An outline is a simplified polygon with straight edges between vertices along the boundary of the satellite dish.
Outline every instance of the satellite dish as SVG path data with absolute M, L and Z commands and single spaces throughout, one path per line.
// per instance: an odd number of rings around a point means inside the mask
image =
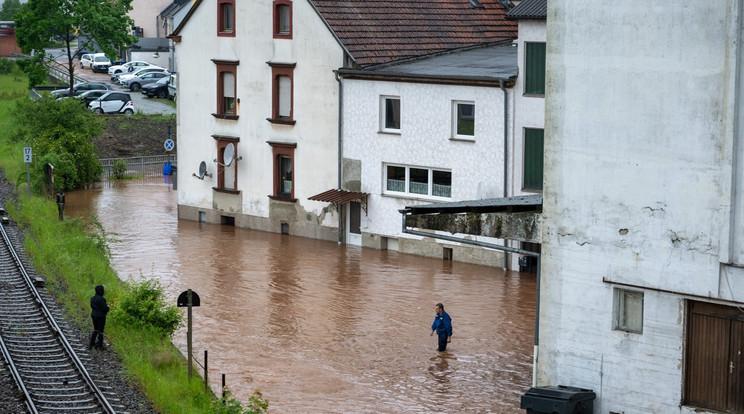
M 223 157 L 224 165 L 225 167 L 229 167 L 233 162 L 235 157 L 235 147 L 233 143 L 229 143 L 225 148 L 224 150 Z
M 206 162 L 202 161 L 199 166 L 198 173 L 198 177 L 201 179 L 203 179 L 207 172 L 207 169 Z

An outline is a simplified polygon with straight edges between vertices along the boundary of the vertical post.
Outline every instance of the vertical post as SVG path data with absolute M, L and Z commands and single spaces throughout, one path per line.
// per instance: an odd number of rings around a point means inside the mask
M 144 182 L 145 174 L 145 168 L 144 157 L 140 157 L 141 171 L 143 179 L 143 183 Z M 190 298 L 190 293 L 189 296 Z
M 223 404 L 225 404 L 226 394 L 226 376 L 224 373 L 221 375 L 222 391 L 222 400 Z
M 206 349 L 204 352 L 204 379 L 205 391 L 209 391 L 208 370 L 208 352 Z
M 27 187 L 27 191 L 30 195 L 31 192 L 30 185 L 30 174 L 29 163 L 25 163 L 26 169 L 26 175 Z
M 187 348 L 188 358 L 187 356 L 188 364 L 188 376 L 190 380 L 192 376 L 192 361 L 193 357 L 192 352 L 192 290 L 188 288 L 187 295 Z

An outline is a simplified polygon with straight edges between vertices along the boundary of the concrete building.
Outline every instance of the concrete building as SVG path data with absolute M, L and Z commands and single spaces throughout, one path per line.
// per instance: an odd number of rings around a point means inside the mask
M 134 26 L 134 31 L 138 37 L 163 37 L 166 35 L 160 30 L 161 24 L 159 15 L 173 0 L 132 0 L 132 8 L 129 13 L 129 17 L 133 20 Z
M 369 7 L 361 2 L 339 2 L 331 0 L 260 0 L 248 2 L 229 0 L 197 1 L 171 36 L 176 42 L 179 90 L 178 97 L 179 217 L 212 222 L 224 222 L 250 228 L 337 241 L 343 233 L 338 204 L 317 195 L 340 188 L 340 84 L 334 71 L 342 67 L 359 69 L 472 45 L 500 43 L 516 38 L 516 24 L 505 19 L 506 7 L 497 0 L 489 0 L 478 3 L 447 0 L 428 2 L 391 1 L 385 9 Z M 203 160 L 209 173 L 199 179 L 193 176 Z
M 744 86 L 742 0 L 653 4 L 648 2 L 618 2 L 606 0 L 565 0 L 549 2 L 547 17 L 547 65 L 542 247 L 542 281 L 540 298 L 538 383 L 571 385 L 595 390 L 598 397 L 594 413 L 641 413 L 744 412 L 744 152 Z
M 0 21 L 0 57 L 10 57 L 20 55 L 22 52 L 17 41 L 15 27 L 15 23 L 11 21 Z
M 369 247 L 503 267 L 503 254 L 492 250 L 403 234 L 399 210 L 412 205 L 439 202 L 503 197 L 505 189 L 505 147 L 513 122 L 513 87 L 517 72 L 517 49 L 509 39 L 503 45 L 466 49 L 364 70 L 347 69 L 340 71 L 343 81 L 343 189 L 365 193 L 365 203 L 350 203 L 345 225 L 347 243 Z
M 192 0 L 174 0 L 164 9 L 160 13 L 161 30 L 164 37 L 169 37 L 185 18 L 192 4 Z M 177 71 L 175 55 L 175 44 L 173 40 L 169 38 L 169 47 L 168 64 L 166 66 L 171 73 L 176 73 Z

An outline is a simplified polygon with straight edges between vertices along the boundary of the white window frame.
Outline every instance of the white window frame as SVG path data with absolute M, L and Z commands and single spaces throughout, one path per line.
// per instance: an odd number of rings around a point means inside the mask
M 643 334 L 645 296 L 643 291 L 632 290 L 620 288 L 613 288 L 613 330 L 628 332 L 628 333 Z M 633 324 L 624 320 L 625 309 L 626 305 L 626 294 L 635 295 L 640 295 L 640 319 L 638 322 L 639 326 L 630 326 Z
M 476 134 L 475 132 L 476 128 L 475 119 L 477 119 L 476 114 L 476 105 L 475 101 L 457 100 L 452 101 L 451 115 L 451 135 L 453 139 L 474 141 Z M 473 105 L 473 114 L 474 118 L 473 135 L 462 135 L 458 134 L 457 128 L 458 114 L 458 106 L 462 104 Z
M 437 196 L 433 195 L 433 175 L 434 171 L 449 172 L 452 178 L 452 170 L 446 168 L 428 167 L 391 163 L 383 163 L 382 192 L 384 194 L 408 198 L 421 198 L 437 200 L 452 200 L 452 190 L 453 186 L 451 181 L 450 190 L 450 197 Z M 427 194 L 414 193 L 410 192 L 410 169 L 423 169 L 428 171 L 428 185 Z M 398 191 L 388 190 L 387 181 L 388 167 L 396 167 L 405 168 L 405 191 L 401 192 Z
M 401 128 L 396 129 L 392 128 L 386 128 L 386 99 L 397 99 L 399 102 L 399 117 L 400 115 L 399 123 L 402 128 L 402 102 L 400 96 L 388 95 L 381 95 L 379 102 L 379 131 L 383 133 L 397 134 L 401 134 Z

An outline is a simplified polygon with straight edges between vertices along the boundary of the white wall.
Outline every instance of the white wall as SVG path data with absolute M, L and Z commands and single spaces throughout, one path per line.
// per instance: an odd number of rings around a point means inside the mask
M 700 295 L 744 300 L 744 284 L 734 284 L 733 294 L 722 295 L 721 268 L 720 256 L 729 236 L 733 106 L 732 98 L 735 48 L 734 1 L 684 2 L 684 6 L 636 1 L 620 3 L 605 0 L 566 0 L 549 2 L 548 36 L 542 286 L 541 290 L 539 383 L 572 385 L 594 389 L 600 398 L 596 412 L 651 413 L 689 412 L 680 406 L 683 385 L 685 304 L 683 296 L 645 291 L 643 335 L 612 331 L 612 289 L 603 279 Z
M 503 145 L 504 139 L 503 94 L 500 88 L 425 84 L 345 79 L 344 84 L 344 145 L 343 158 L 361 160 L 362 191 L 370 193 L 368 217 L 362 214 L 362 232 L 396 236 L 401 235 L 401 214 L 397 211 L 408 205 L 431 203 L 432 199 L 383 195 L 383 163 L 390 163 L 452 170 L 452 201 L 499 197 L 503 196 Z M 452 100 L 475 101 L 475 142 L 465 142 L 452 140 Z M 401 102 L 401 135 L 380 134 L 380 95 L 400 96 Z M 513 92 L 508 89 L 510 99 Z
M 150 51 L 145 52 L 137 51 L 130 51 L 130 60 L 132 61 L 139 60 L 144 61 L 157 66 L 168 69 L 169 65 L 168 66 L 170 55 L 170 53 L 162 51 L 158 52 L 158 58 L 153 57 L 154 52 Z
M 268 0 L 236 2 L 236 37 L 216 37 L 216 4 L 204 3 L 197 9 L 181 33 L 182 41 L 176 45 L 179 74 L 178 108 L 179 152 L 179 204 L 207 209 L 212 209 L 212 187 L 216 185 L 216 168 L 212 160 L 218 156 L 213 134 L 241 137 L 237 153 L 244 158 L 238 164 L 238 184 L 242 199 L 242 213 L 262 217 L 269 216 L 269 195 L 273 193 L 273 165 L 272 148 L 265 142 L 271 140 L 296 142 L 295 161 L 295 196 L 304 209 L 318 215 L 329 203 L 311 202 L 306 198 L 337 186 L 338 120 L 338 85 L 332 72 L 343 64 L 342 49 L 306 1 L 294 1 L 294 31 L 292 40 L 276 40 L 272 38 L 272 2 Z M 268 122 L 272 109 L 271 70 L 266 61 L 296 63 L 294 74 L 294 126 L 275 125 Z M 238 121 L 217 119 L 211 115 L 216 109 L 216 68 L 211 59 L 240 60 L 237 70 Z M 213 177 L 200 181 L 191 176 L 203 159 Z
M 134 26 L 142 27 L 144 32 L 142 37 L 158 37 L 158 25 L 159 23 L 157 19 L 160 13 L 170 4 L 172 0 L 132 0 L 132 9 L 129 13 L 129 16 L 134 20 Z M 160 37 L 164 37 L 164 34 L 160 32 Z

